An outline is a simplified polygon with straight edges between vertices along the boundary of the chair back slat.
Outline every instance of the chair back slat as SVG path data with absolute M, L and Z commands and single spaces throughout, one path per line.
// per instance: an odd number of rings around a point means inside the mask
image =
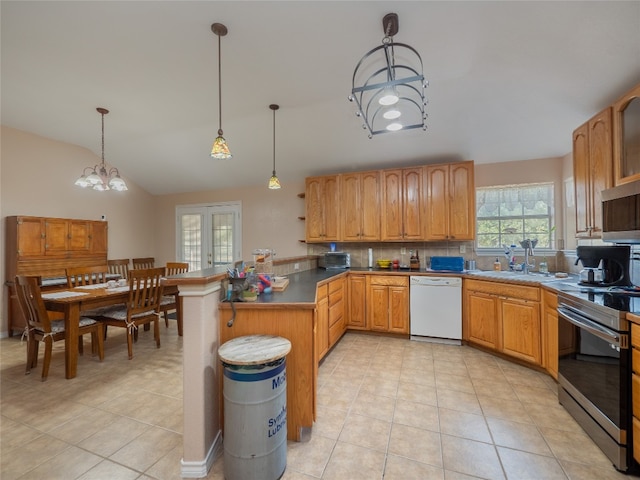
M 18 275 L 15 279 L 15 283 L 19 304 L 28 323 L 29 327 L 39 330 L 45 333 L 51 333 L 51 322 L 43 300 L 41 295 L 40 282 L 40 276 L 32 276 Z
M 70 288 L 81 286 L 98 284 L 107 282 L 108 266 L 106 265 L 101 265 L 97 266 L 93 266 L 66 268 L 67 286 Z
M 162 279 L 164 275 L 164 266 L 159 268 L 143 269 L 135 269 L 130 272 L 130 286 L 128 316 L 131 316 L 151 310 L 159 311 L 159 307 L 163 292 Z
M 107 263 L 108 269 L 110 274 L 119 274 L 122 279 L 128 279 L 129 273 L 129 258 L 125 259 L 116 259 L 108 260 Z
M 154 257 L 145 257 L 143 258 L 133 258 L 132 261 L 133 269 L 149 269 L 154 268 L 155 262 L 155 261 Z
M 189 264 L 188 262 L 166 262 L 166 276 L 170 276 L 184 273 L 188 272 Z

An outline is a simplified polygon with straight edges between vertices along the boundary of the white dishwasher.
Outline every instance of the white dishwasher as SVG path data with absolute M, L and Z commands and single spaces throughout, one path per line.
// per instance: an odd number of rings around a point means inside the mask
M 462 337 L 462 277 L 411 276 L 410 281 L 410 331 L 412 340 L 419 340 L 460 345 Z

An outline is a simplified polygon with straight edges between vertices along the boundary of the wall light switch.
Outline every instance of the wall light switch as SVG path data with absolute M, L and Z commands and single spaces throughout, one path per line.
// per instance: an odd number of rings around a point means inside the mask
M 466 251 L 466 246 L 464 245 L 460 245 L 459 249 L 460 253 L 465 253 Z
M 406 249 L 405 247 L 401 247 L 400 252 L 401 255 L 405 255 L 406 253 Z
M 294 263 L 294 270 L 299 270 L 299 263 Z

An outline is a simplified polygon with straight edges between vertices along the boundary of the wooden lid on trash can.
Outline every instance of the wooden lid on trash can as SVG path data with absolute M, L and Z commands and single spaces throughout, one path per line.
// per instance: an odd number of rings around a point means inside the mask
M 219 357 L 224 363 L 232 365 L 254 365 L 267 364 L 278 360 L 286 356 L 291 351 L 291 342 L 285 338 L 273 335 L 249 335 L 235 338 L 226 342 L 218 348 L 218 353 Z

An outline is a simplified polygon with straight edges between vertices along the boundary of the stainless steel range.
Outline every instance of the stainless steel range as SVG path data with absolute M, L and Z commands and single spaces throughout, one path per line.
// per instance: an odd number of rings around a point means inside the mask
M 559 401 L 598 445 L 618 470 L 626 472 L 632 464 L 632 450 L 629 440 L 631 429 L 631 360 L 629 323 L 625 318 L 626 312 L 604 305 L 610 301 L 616 302 L 608 293 L 585 293 L 586 298 L 572 292 L 558 294 L 559 344 Z

